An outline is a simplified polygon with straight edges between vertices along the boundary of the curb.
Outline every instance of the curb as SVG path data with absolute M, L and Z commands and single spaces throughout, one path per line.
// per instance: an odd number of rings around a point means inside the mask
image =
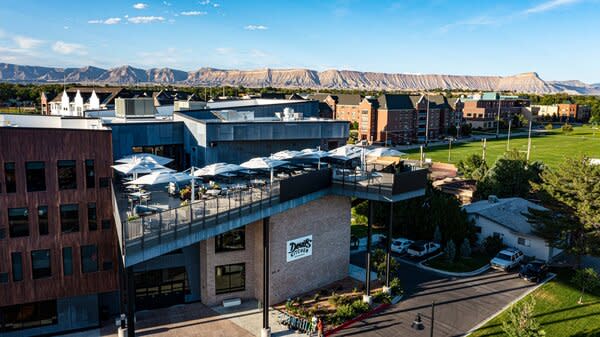
M 526 292 L 511 302 L 506 305 L 502 308 L 469 330 L 463 337 L 467 337 L 477 330 L 482 327 L 497 316 L 522 299 L 529 295 L 534 291 L 538 289 L 542 286 L 556 277 L 557 274 L 551 273 L 543 282 L 537 285 Z
M 355 323 L 369 317 L 386 308 L 390 306 L 392 304 L 380 304 L 379 306 L 350 320 L 345 322 L 331 330 L 324 333 L 325 336 L 331 336 L 346 328 Z

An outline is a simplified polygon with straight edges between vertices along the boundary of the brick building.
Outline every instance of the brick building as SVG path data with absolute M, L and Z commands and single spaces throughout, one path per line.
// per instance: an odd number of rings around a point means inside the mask
M 110 187 L 112 156 L 110 131 L 48 128 L 0 127 L 0 230 L 0 335 L 4 337 L 38 335 L 99 325 L 100 313 L 117 312 L 118 269 L 117 248 Z
M 463 119 L 474 128 L 487 129 L 496 128 L 496 122 L 498 118 L 498 112 L 500 115 L 499 120 L 506 122 L 523 113 L 523 110 L 530 106 L 530 100 L 516 96 L 504 96 L 495 92 L 489 92 L 482 95 L 474 95 L 470 97 L 461 99 L 463 106 Z

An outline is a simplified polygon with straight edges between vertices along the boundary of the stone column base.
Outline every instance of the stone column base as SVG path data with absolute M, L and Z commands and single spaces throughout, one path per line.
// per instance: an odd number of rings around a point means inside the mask
M 261 333 L 261 337 L 270 337 L 271 335 L 271 329 L 269 328 L 262 328 Z
M 391 288 L 386 286 L 383 286 L 382 288 L 382 292 L 385 294 L 391 294 Z
M 370 305 L 372 304 L 372 296 L 368 295 L 363 295 L 362 299 L 364 303 L 366 303 Z

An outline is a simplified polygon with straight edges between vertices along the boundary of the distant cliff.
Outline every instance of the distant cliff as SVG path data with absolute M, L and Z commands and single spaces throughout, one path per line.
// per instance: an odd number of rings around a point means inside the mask
M 13 82 L 46 83 L 59 82 L 98 83 L 119 85 L 128 84 L 163 84 L 217 86 L 225 85 L 232 86 L 259 87 L 302 88 L 367 89 L 402 90 L 417 90 L 439 89 L 462 90 L 497 90 L 543 94 L 563 92 L 573 94 L 600 94 L 599 84 L 590 85 L 579 81 L 544 81 L 534 72 L 503 77 L 499 76 L 471 76 L 431 74 L 420 75 L 367 72 L 340 70 L 328 70 L 320 72 L 306 69 L 225 70 L 210 68 L 204 68 L 189 72 L 167 68 L 141 69 L 127 66 L 105 69 L 90 66 L 79 68 L 56 68 L 0 63 L 0 81 Z

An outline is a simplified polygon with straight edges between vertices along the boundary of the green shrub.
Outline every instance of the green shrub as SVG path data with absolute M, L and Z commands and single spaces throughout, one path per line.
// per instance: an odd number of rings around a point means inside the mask
M 452 262 L 455 260 L 456 256 L 456 246 L 453 240 L 449 240 L 446 245 L 445 250 L 444 248 L 445 257 L 448 261 Z
M 495 256 L 499 251 L 503 249 L 504 245 L 501 238 L 500 237 L 488 236 L 484 241 L 483 245 L 486 253 L 489 256 Z
M 313 297 L 313 301 L 316 302 L 318 302 L 320 300 L 320 296 L 319 293 L 316 293 Z
M 467 258 L 471 256 L 472 252 L 469 240 L 466 238 L 465 238 L 462 243 L 461 247 L 460 248 L 460 252 L 462 257 L 467 257 Z
M 565 123 L 561 128 L 562 132 L 565 133 L 569 133 L 573 131 L 573 126 L 567 123 Z
M 390 295 L 383 292 L 384 291 L 378 291 L 380 292 L 376 292 L 373 296 L 373 301 L 377 303 L 387 304 L 391 303 L 391 297 Z
M 370 309 L 369 304 L 365 303 L 359 299 L 358 299 L 348 304 L 343 304 L 338 306 L 335 312 L 329 318 L 329 319 L 333 325 L 338 325 L 359 315 L 366 312 Z
M 402 293 L 402 287 L 400 279 L 396 277 L 394 277 L 390 282 L 390 289 L 393 295 L 397 295 L 401 293 Z
M 553 130 L 553 125 L 550 123 L 546 124 L 544 128 L 546 129 L 544 130 Z
M 331 305 L 335 305 L 334 306 L 338 304 L 340 297 L 339 295 L 334 292 L 331 293 L 333 294 L 329 297 L 328 301 Z

